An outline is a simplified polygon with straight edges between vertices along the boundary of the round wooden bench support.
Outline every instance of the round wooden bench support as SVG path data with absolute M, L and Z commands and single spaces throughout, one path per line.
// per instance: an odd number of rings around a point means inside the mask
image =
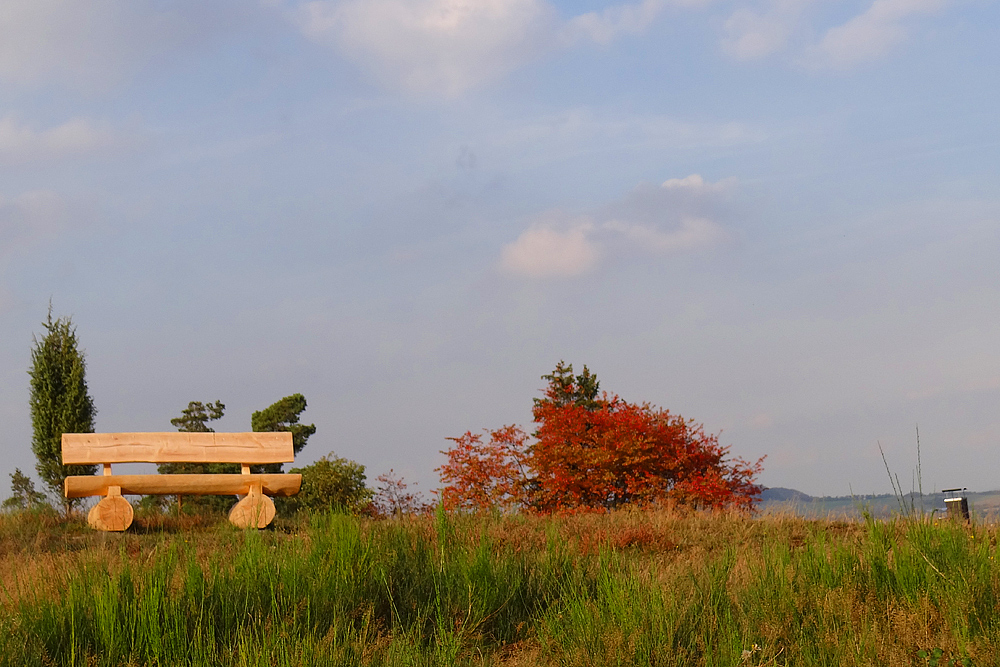
M 247 528 L 251 527 L 259 529 L 265 528 L 273 519 L 275 515 L 275 506 L 273 500 L 262 493 L 260 484 L 252 484 L 248 495 L 238 502 L 229 513 L 229 521 L 240 528 Z
M 104 531 L 123 532 L 131 525 L 134 515 L 132 506 L 120 493 L 120 487 L 110 487 L 108 495 L 101 499 L 90 511 L 88 515 L 88 524 L 95 529 Z

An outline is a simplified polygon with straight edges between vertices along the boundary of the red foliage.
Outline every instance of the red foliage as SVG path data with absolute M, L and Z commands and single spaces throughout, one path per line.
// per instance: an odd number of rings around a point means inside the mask
M 527 499 L 527 434 L 517 426 L 512 425 L 488 432 L 489 442 L 483 443 L 481 435 L 468 432 L 458 438 L 447 438 L 456 444 L 445 452 L 449 461 L 437 469 L 444 485 L 440 492 L 440 499 L 446 509 L 482 510 L 492 508 L 508 510 L 525 506 Z
M 452 440 L 457 444 L 445 452 L 449 461 L 438 469 L 442 480 L 441 500 L 446 508 L 476 510 L 495 507 L 507 509 L 529 506 L 543 512 L 573 512 L 603 510 L 625 505 L 670 501 L 706 508 L 736 507 L 750 510 L 762 489 L 753 481 L 762 469 L 763 458 L 752 464 L 739 458 L 727 459 L 729 448 L 720 445 L 716 435 L 706 434 L 702 426 L 649 404 L 633 404 L 606 393 L 598 396 L 598 381 L 585 366 L 583 374 L 573 377 L 572 366 L 560 363 L 553 374 L 542 376 L 549 381 L 544 398 L 534 400 L 535 443 L 527 447 L 527 435 L 515 425 L 489 432 L 490 442 L 483 443 L 482 436 L 469 432 Z
M 597 406 L 589 409 L 577 404 L 544 400 L 536 402 L 534 412 L 537 441 L 531 449 L 530 463 L 534 474 L 534 503 L 542 512 L 581 508 L 612 508 L 631 503 L 646 503 L 670 499 L 695 506 L 716 508 L 730 506 L 750 508 L 762 489 L 752 481 L 762 468 L 762 459 L 751 465 L 741 459 L 725 460 L 729 449 L 720 445 L 716 436 L 705 433 L 702 426 L 647 404 L 636 405 L 604 394 Z

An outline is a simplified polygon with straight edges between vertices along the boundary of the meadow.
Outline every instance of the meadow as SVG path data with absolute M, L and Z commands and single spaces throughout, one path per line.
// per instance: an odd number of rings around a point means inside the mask
M 195 518 L 141 517 L 126 534 L 95 533 L 81 521 L 62 522 L 49 513 L 0 514 L 0 665 L 776 665 L 1000 665 L 1000 527 L 908 518 L 850 521 L 814 520 L 793 516 L 698 512 L 675 508 L 555 517 L 445 514 L 380 520 L 325 513 L 277 523 L 271 530 L 242 532 L 224 522 Z

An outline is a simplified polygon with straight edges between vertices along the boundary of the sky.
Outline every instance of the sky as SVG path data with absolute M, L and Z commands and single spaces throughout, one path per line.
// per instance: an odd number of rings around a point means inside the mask
M 331 453 L 365 464 L 370 481 L 391 469 L 426 494 L 434 489 L 448 438 L 516 422 L 530 430 L 532 401 L 559 360 L 595 371 L 604 390 L 694 419 L 744 460 L 767 456 L 759 482 L 825 496 L 892 492 L 879 448 L 906 491 L 913 487 L 919 425 L 923 488 L 1000 489 L 995 459 L 1000 441 L 1000 7 L 985 0 L 648 0 L 622 4 L 597 0 L 4 0 L 0 16 L 0 496 L 13 469 L 33 470 L 27 369 L 51 301 L 54 317 L 71 317 L 84 350 L 99 432 L 167 430 L 189 401 L 222 401 L 228 407 L 217 431 L 250 431 L 250 414 L 296 391 L 309 400 L 303 419 L 318 429 L 297 461 L 304 464 Z

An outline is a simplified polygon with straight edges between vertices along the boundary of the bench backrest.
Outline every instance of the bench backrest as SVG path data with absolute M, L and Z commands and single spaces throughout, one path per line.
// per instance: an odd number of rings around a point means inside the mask
M 134 462 L 167 463 L 225 463 L 262 464 L 294 462 L 294 455 L 291 432 L 213 433 L 177 432 L 156 433 L 67 433 L 62 435 L 62 452 L 63 464 L 104 464 Z

